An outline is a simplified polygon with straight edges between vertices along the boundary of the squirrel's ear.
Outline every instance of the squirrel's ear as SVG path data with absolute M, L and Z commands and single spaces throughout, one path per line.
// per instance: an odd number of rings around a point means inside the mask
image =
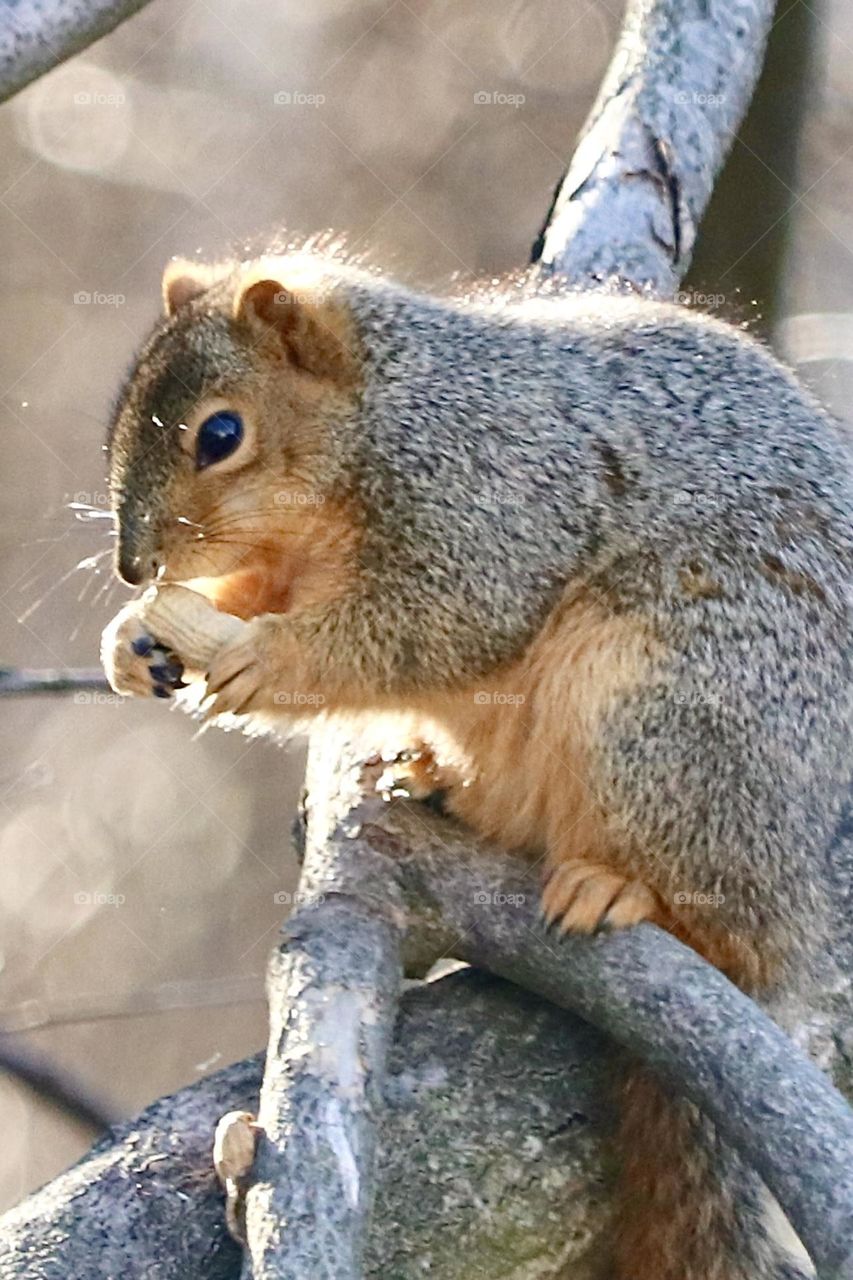
M 217 280 L 217 274 L 215 269 L 205 265 L 181 259 L 174 259 L 167 264 L 164 272 L 162 284 L 162 291 L 164 307 L 167 316 L 172 316 L 188 303 L 202 294 Z
M 238 286 L 233 309 L 234 318 L 259 333 L 274 335 L 283 346 L 287 355 L 296 366 L 318 376 L 344 380 L 352 375 L 355 365 L 355 357 L 351 347 L 347 318 L 342 308 L 318 297 L 314 299 L 294 293 L 280 279 L 254 274 L 246 277 Z

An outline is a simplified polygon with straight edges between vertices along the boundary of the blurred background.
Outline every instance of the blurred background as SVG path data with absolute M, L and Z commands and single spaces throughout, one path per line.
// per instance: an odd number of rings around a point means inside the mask
M 157 0 L 111 35 L 0 109 L 0 288 L 6 321 L 0 363 L 4 482 L 0 490 L 0 664 L 36 667 L 96 665 L 99 632 L 127 595 L 111 582 L 103 439 L 110 403 L 136 344 L 158 313 L 161 271 L 172 253 L 213 259 L 243 250 L 283 227 L 296 234 L 334 228 L 356 249 L 419 284 L 442 287 L 454 276 L 491 276 L 523 265 L 611 52 L 622 14 L 617 0 Z M 265 1044 L 264 964 L 297 877 L 288 831 L 301 782 L 302 752 L 215 732 L 196 739 L 193 723 L 158 704 L 81 694 L 3 700 L 0 728 L 0 1028 L 13 1031 L 85 1080 L 121 1114 Z M 853 9 L 843 0 L 781 2 L 765 79 L 714 201 L 685 296 L 770 338 L 839 414 L 850 417 L 853 365 Z M 0 1167 L 0 1209 L 74 1160 L 89 1138 L 9 1081 L 0 1080 L 4 1138 Z

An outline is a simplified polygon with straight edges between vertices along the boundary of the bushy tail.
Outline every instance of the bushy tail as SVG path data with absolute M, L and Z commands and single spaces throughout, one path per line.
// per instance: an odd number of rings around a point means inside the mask
M 808 1257 L 760 1178 L 718 1137 L 714 1128 L 695 1106 L 665 1088 L 651 1072 L 637 1064 L 630 1065 L 623 1084 L 620 1110 L 621 1198 L 617 1221 L 615 1274 L 618 1280 L 810 1280 L 815 1274 Z

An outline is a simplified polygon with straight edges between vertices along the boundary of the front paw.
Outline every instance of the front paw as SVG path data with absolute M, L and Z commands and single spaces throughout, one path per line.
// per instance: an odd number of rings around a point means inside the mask
M 125 696 L 152 696 L 168 699 L 175 690 L 185 687 L 183 663 L 173 651 L 150 633 L 138 601 L 134 602 L 119 613 L 103 632 L 101 646 L 101 660 L 111 687 L 118 693 Z
M 245 625 L 240 635 L 222 647 L 213 659 L 206 675 L 206 702 L 203 715 L 208 719 L 225 714 L 242 715 L 263 710 L 270 710 L 291 700 L 283 690 L 285 683 L 293 687 L 295 664 L 287 633 L 277 618 L 258 618 Z

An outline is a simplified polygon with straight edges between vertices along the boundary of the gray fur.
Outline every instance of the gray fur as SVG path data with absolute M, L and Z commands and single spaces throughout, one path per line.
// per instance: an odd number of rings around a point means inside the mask
M 793 963 L 819 937 L 825 913 L 822 866 L 851 781 L 850 583 L 853 560 L 853 486 L 850 443 L 832 420 L 765 349 L 737 329 L 665 303 L 576 293 L 435 299 L 331 261 L 327 289 L 352 312 L 363 362 L 363 388 L 353 411 L 334 422 L 313 482 L 330 496 L 352 498 L 364 515 L 364 535 L 350 595 L 328 607 L 293 617 L 293 627 L 332 667 L 356 667 L 364 683 L 390 695 L 469 682 L 519 654 L 545 621 L 568 581 L 582 579 L 610 610 L 644 619 L 666 651 L 651 684 L 615 711 L 600 744 L 598 772 L 606 807 L 631 835 L 638 867 L 657 857 L 673 895 L 716 895 L 721 903 L 685 907 L 738 934 L 758 938 Z M 120 532 L 138 547 L 140 519 L 154 527 L 177 455 L 176 426 L 201 395 L 252 379 L 259 358 L 230 316 L 233 276 L 160 326 L 144 350 L 119 405 L 111 449 Z
M 331 604 L 289 616 L 289 624 L 323 669 L 355 672 L 366 689 L 393 699 L 468 683 L 522 654 L 570 582 L 582 582 L 610 611 L 642 621 L 661 649 L 648 684 L 612 709 L 597 746 L 593 769 L 600 797 L 642 879 L 650 865 L 676 920 L 750 941 L 786 985 L 800 980 L 810 953 L 840 914 L 831 849 L 852 780 L 850 590 L 853 565 L 853 473 L 850 441 L 785 368 L 745 333 L 682 308 L 639 298 L 526 293 L 464 300 L 430 298 L 331 261 L 327 288 L 353 315 L 364 383 L 349 410 L 328 423 L 329 439 L 312 481 L 325 496 L 350 500 L 362 516 L 363 538 L 349 594 Z M 122 535 L 141 556 L 140 521 L 155 528 L 179 450 L 173 432 L 201 394 L 256 377 L 259 358 L 225 308 L 235 286 L 233 277 L 160 328 L 148 343 L 120 404 L 112 444 L 113 484 Z M 744 1194 L 730 1243 L 765 1276 L 766 1236 L 747 1244 L 745 1222 L 759 1218 L 757 1182 L 717 1153 L 717 1176 Z

